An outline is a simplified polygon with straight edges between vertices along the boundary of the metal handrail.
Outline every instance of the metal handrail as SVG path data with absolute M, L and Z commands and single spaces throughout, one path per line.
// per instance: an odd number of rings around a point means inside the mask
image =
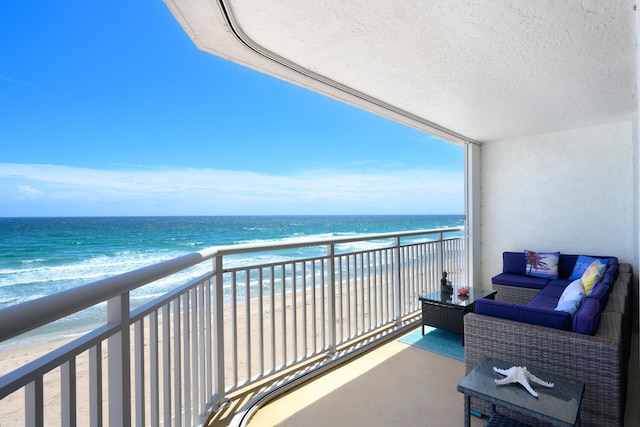
M 394 325 L 403 317 L 418 310 L 416 294 L 435 284 L 444 264 L 462 274 L 464 269 L 462 238 L 445 238 L 445 234 L 463 231 L 461 227 L 373 234 L 301 241 L 212 247 L 180 257 L 0 310 L 0 343 L 99 303 L 107 302 L 106 323 L 0 378 L 0 401 L 19 389 L 24 389 L 26 425 L 43 426 L 43 378 L 53 369 L 60 367 L 62 425 L 75 424 L 77 406 L 76 359 L 88 352 L 90 385 L 88 392 L 91 425 L 101 426 L 104 405 L 111 425 L 128 426 L 134 416 L 136 424 L 157 423 L 161 418 L 168 425 L 204 423 L 207 413 L 225 403 L 228 393 L 325 353 L 334 354 L 338 345 L 346 345 L 381 327 Z M 212 261 L 210 270 L 134 310 L 130 306 L 130 291 L 207 261 Z M 327 248 L 324 255 L 225 268 L 224 261 L 228 255 L 273 251 L 314 246 Z M 353 252 L 337 252 L 335 246 L 346 243 L 391 239 L 389 246 Z M 401 237 L 436 235 L 438 239 L 401 245 Z M 102 351 L 107 351 L 108 378 L 103 380 Z M 254 314 L 258 317 L 259 331 L 252 335 L 250 320 Z M 231 301 L 224 301 L 224 287 L 231 290 Z M 108 390 L 108 408 L 103 400 L 103 389 Z M 245 354 L 237 353 L 241 344 Z M 257 365 L 251 362 L 257 356 Z
M 135 289 L 172 274 L 198 264 L 213 257 L 237 254 L 346 243 L 362 241 L 388 239 L 396 237 L 406 237 L 429 234 L 447 233 L 461 231 L 462 227 L 425 230 L 418 230 L 393 233 L 385 233 L 326 239 L 318 239 L 301 242 L 279 242 L 260 244 L 243 244 L 212 247 L 176 258 L 57 293 L 5 308 L 0 311 L 0 343 L 41 326 Z

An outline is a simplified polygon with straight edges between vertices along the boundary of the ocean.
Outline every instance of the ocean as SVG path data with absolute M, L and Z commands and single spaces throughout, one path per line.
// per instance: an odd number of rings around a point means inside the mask
M 303 240 L 411 230 L 463 226 L 464 215 L 403 215 L 359 216 L 222 216 L 200 217 L 106 217 L 0 218 L 0 309 L 16 304 L 194 252 L 208 247 L 225 245 Z M 189 277 L 202 272 L 185 272 L 183 276 L 178 275 L 132 292 L 132 305 L 163 294 L 175 286 L 184 283 Z M 262 253 L 235 256 L 234 262 L 240 264 L 275 261 L 281 254 Z M 340 248 L 341 251 L 367 249 L 362 246 L 370 243 L 356 243 Z

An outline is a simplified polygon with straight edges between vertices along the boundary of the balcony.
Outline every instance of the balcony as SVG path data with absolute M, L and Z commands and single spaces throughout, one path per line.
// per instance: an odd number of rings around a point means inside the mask
M 242 402 L 236 394 L 252 389 L 276 385 L 280 391 L 300 378 L 330 371 L 342 361 L 358 357 L 377 345 L 416 325 L 419 294 L 437 289 L 441 272 L 446 270 L 453 281 L 466 281 L 465 246 L 461 228 L 447 228 L 269 245 L 240 245 L 212 248 L 0 310 L 0 341 L 4 343 L 88 308 L 102 313 L 103 321 L 94 329 L 25 361 L 0 377 L 0 416 L 5 424 L 34 426 L 51 425 L 200 425 Z M 194 277 L 161 297 L 133 306 L 135 290 L 184 271 L 194 271 Z M 257 265 L 239 265 L 233 259 L 236 254 L 283 251 L 281 261 Z M 352 252 L 342 251 L 342 243 L 366 242 L 368 249 Z M 309 249 L 316 255 L 295 256 L 303 249 Z M 195 274 L 195 266 L 205 266 L 206 272 Z
M 269 426 L 354 426 L 463 426 L 463 400 L 461 395 L 455 391 L 458 383 L 465 375 L 464 363 L 392 340 L 368 354 L 267 404 L 256 412 L 249 423 L 248 427 Z M 629 363 L 629 382 L 624 426 L 630 427 L 640 425 L 638 414 L 638 332 L 636 327 L 632 340 L 632 352 Z M 214 416 L 210 426 L 215 427 L 227 425 L 228 420 L 222 412 L 218 417 Z M 471 416 L 471 427 L 484 426 L 488 418 L 478 418 Z
M 462 425 L 463 401 L 455 386 L 464 375 L 464 363 L 401 343 L 397 338 L 419 326 L 419 294 L 437 289 L 441 271 L 446 270 L 455 281 L 465 281 L 464 242 L 459 229 L 438 229 L 262 246 L 233 246 L 213 248 L 0 311 L 0 335 L 5 342 L 90 306 L 104 307 L 104 324 L 59 346 L 55 346 L 0 377 L 0 417 L 10 425 L 205 425 L 213 427 L 231 425 L 425 425 Z M 204 263 L 208 270 L 167 294 L 133 308 L 130 296 L 136 289 Z M 318 255 L 259 265 L 234 265 L 233 256 L 239 253 L 293 251 L 311 247 Z M 638 395 L 638 332 L 634 331 L 630 361 L 628 402 L 636 402 Z M 367 242 L 369 250 L 341 253 L 341 243 Z M 638 425 L 637 408 L 633 403 L 627 405 L 626 426 Z M 483 425 L 486 420 L 472 417 L 472 425 Z M 9 351 L 3 357 L 15 357 L 20 351 Z

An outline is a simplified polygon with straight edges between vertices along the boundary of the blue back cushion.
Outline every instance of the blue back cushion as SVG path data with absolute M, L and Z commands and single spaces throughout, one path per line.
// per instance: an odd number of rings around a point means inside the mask
M 526 260 L 524 252 L 503 252 L 503 272 L 506 273 L 525 274 L 526 268 Z
M 578 258 L 578 255 L 566 254 L 561 254 L 559 261 L 558 268 L 559 278 L 569 278 L 574 268 L 576 262 Z
M 524 252 L 512 252 L 508 251 L 503 253 L 503 273 L 526 274 L 526 260 Z M 572 273 L 579 255 L 575 254 L 565 254 L 561 253 L 559 258 L 558 267 L 558 277 L 562 279 L 567 279 Z M 617 257 L 605 256 L 596 256 L 593 258 L 608 259 L 607 268 L 608 269 L 614 266 L 617 273 L 618 261 Z

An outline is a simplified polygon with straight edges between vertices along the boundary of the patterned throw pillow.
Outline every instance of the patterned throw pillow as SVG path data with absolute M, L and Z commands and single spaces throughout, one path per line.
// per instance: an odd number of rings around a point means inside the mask
M 581 278 L 583 284 L 587 295 L 589 295 L 591 292 L 595 283 L 599 281 L 604 271 L 605 266 L 599 259 L 591 263 Z
M 550 252 L 552 253 L 537 252 L 525 250 L 526 266 L 526 274 L 532 276 L 550 279 L 558 279 L 558 265 L 560 252 Z
M 582 277 L 582 276 L 589 266 L 595 261 L 599 260 L 606 266 L 609 260 L 607 259 L 601 259 L 587 256 L 583 255 L 579 255 L 576 262 L 571 275 L 570 274 L 569 280 L 576 280 Z

